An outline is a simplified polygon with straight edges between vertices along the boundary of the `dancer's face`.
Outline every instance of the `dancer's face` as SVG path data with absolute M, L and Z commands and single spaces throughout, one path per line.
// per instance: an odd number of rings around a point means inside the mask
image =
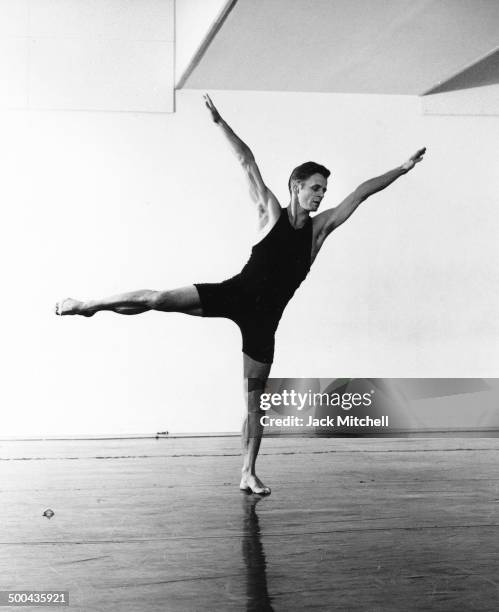
M 299 204 L 302 208 L 308 211 L 313 212 L 317 210 L 327 190 L 327 179 L 318 173 L 313 175 L 304 181 L 298 183 L 296 192 Z

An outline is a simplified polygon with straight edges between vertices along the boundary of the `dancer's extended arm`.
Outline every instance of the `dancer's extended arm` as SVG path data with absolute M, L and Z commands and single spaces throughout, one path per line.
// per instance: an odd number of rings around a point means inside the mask
M 413 155 L 401 166 L 389 171 L 382 175 L 368 180 L 361 184 L 336 207 L 319 214 L 316 218 L 321 227 L 321 232 L 326 236 L 336 228 L 347 220 L 362 202 L 372 195 L 386 188 L 401 176 L 405 174 L 423 159 L 426 148 L 422 148 Z
M 230 144 L 243 168 L 248 179 L 251 199 L 256 205 L 261 225 L 265 225 L 268 221 L 278 217 L 280 213 L 280 205 L 273 193 L 265 184 L 262 177 L 252 152 L 248 146 L 240 139 L 223 119 L 209 96 L 205 93 L 204 97 L 206 106 L 210 110 L 213 120 L 222 130 Z

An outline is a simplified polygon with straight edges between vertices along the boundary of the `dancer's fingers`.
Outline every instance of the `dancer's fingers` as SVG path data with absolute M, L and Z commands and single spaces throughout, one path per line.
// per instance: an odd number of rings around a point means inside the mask
M 211 110 L 215 108 L 213 102 L 210 97 L 206 92 L 204 95 L 205 102 L 208 107 Z
M 424 147 L 420 149 L 412 156 L 411 160 L 412 159 L 417 162 L 417 161 L 421 161 L 426 151 L 426 147 Z

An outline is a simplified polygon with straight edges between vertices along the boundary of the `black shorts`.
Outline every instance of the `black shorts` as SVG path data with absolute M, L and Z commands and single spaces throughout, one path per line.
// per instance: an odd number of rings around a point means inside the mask
M 272 363 L 274 354 L 275 334 L 284 309 L 267 303 L 262 296 L 248 290 L 234 279 L 230 279 L 219 283 L 198 283 L 194 285 L 198 291 L 204 317 L 222 317 L 232 320 L 239 326 L 242 337 L 242 349 L 244 353 L 253 359 L 264 363 Z

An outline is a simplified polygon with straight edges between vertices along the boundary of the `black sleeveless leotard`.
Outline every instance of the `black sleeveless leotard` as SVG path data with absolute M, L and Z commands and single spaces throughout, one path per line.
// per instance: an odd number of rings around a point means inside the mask
M 242 351 L 257 361 L 268 363 L 273 361 L 275 332 L 285 307 L 309 271 L 311 263 L 312 233 L 312 222 L 309 218 L 303 228 L 294 229 L 289 221 L 287 209 L 282 209 L 279 218 L 271 230 L 260 242 L 253 246 L 250 258 L 239 274 L 220 283 L 205 283 L 195 284 L 198 291 L 204 316 L 211 317 L 224 317 L 233 320 L 241 330 L 243 344 Z

